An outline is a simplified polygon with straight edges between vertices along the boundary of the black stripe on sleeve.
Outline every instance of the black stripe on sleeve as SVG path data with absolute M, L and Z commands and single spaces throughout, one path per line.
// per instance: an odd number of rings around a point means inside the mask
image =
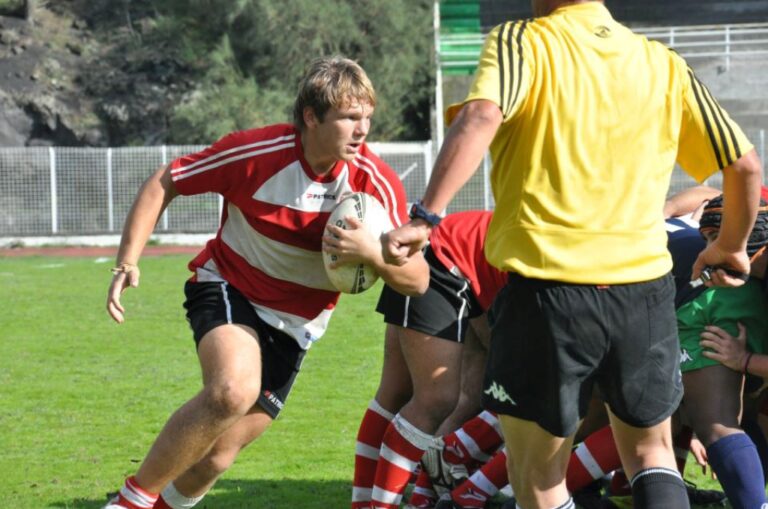
M 722 121 L 718 117 L 716 108 L 717 106 L 703 84 L 697 79 L 694 74 L 694 79 L 696 79 L 701 89 L 701 92 L 712 114 L 712 118 L 714 121 L 718 131 L 727 165 L 729 165 L 733 163 L 732 155 L 729 149 L 728 143 Z M 725 166 L 724 164 L 721 168 Z
M 510 77 L 509 84 L 506 95 L 506 101 L 501 109 L 502 113 L 506 116 L 507 111 L 511 105 L 510 103 L 512 99 L 512 94 L 515 82 L 515 77 L 514 60 L 512 59 L 513 51 L 514 29 L 519 26 L 519 22 L 512 24 L 508 23 L 509 28 L 506 39 L 507 57 Z
M 710 122 L 710 119 L 704 105 L 699 88 L 699 83 L 690 69 L 688 71 L 695 97 L 705 124 L 719 167 L 724 168 L 725 166 L 722 159 L 717 141 Z
M 504 54 L 503 35 L 508 24 L 502 24 L 499 28 L 497 43 L 497 54 L 499 73 L 500 90 L 499 93 L 499 103 L 503 112 L 504 110 L 505 86 L 505 76 L 506 74 L 504 60 Z
M 730 152 L 729 153 L 728 162 L 730 166 L 736 159 L 738 159 L 743 155 L 732 127 L 731 123 L 726 118 L 725 112 L 713 96 L 707 87 L 702 83 L 701 85 L 708 99 L 708 102 L 713 105 L 716 115 L 720 117 L 720 122 L 727 128 L 734 151 L 732 158 Z M 728 151 L 726 139 L 723 137 L 723 142 L 726 147 Z
M 508 108 L 505 112 L 505 116 L 512 111 L 517 101 L 522 84 L 523 62 L 524 56 L 523 52 L 522 39 L 523 33 L 528 25 L 529 20 L 525 20 L 520 27 L 517 34 L 518 66 L 518 81 L 517 79 L 515 94 Z

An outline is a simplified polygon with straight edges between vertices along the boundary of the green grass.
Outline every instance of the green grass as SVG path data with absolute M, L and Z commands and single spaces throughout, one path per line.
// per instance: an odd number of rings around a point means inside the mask
M 201 388 L 192 338 L 181 307 L 188 256 L 146 257 L 142 262 L 141 286 L 124 294 L 127 322 L 116 326 L 105 312 L 105 297 L 110 278 L 111 261 L 65 258 L 0 258 L 0 488 L 0 507 L 13 509 L 66 508 L 97 508 L 104 504 L 105 494 L 118 488 L 125 476 L 133 473 L 169 414 Z M 311 349 L 283 414 L 261 440 L 246 450 L 202 505 L 211 508 L 332 508 L 348 506 L 357 424 L 376 388 L 380 372 L 383 323 L 373 311 L 377 290 L 343 298 L 329 333 Z
M 120 326 L 113 323 L 104 310 L 112 260 L 85 258 L 0 258 L 0 508 L 29 509 L 52 508 L 98 508 L 104 503 L 107 492 L 117 490 L 125 476 L 133 473 L 169 414 L 200 389 L 199 369 L 182 305 L 187 256 L 144 257 L 140 288 L 127 291 L 123 298 L 128 320 Z M 343 297 L 327 335 L 311 349 L 283 414 L 261 439 L 245 450 L 200 507 L 213 508 L 332 509 L 349 507 L 355 440 L 358 423 L 379 382 L 384 324 L 374 309 L 378 288 L 360 295 Z M 691 465 L 686 475 L 701 486 L 718 487 L 717 482 L 699 475 L 700 470 Z

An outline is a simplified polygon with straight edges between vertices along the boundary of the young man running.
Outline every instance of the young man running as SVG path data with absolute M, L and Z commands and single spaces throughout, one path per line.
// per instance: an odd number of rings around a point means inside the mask
M 126 221 L 107 301 L 107 312 L 120 324 L 125 319 L 120 297 L 126 288 L 139 286 L 139 257 L 161 213 L 176 196 L 216 192 L 224 197 L 224 208 L 218 234 L 188 266 L 194 274 L 185 286 L 187 317 L 194 334 L 203 380 L 203 389 L 170 417 L 135 475 L 128 478 L 108 509 L 189 508 L 196 504 L 234 460 L 240 450 L 263 433 L 282 408 L 307 350 L 325 331 L 339 295 L 326 276 L 322 259 L 322 249 L 339 255 L 339 263 L 367 263 L 373 265 L 386 282 L 405 294 L 422 294 L 428 285 L 428 268 L 421 255 L 399 269 L 383 262 L 380 242 L 357 223 L 349 230 L 324 226 L 331 211 L 346 192 L 363 191 L 376 197 L 385 206 L 395 226 L 407 218 L 405 190 L 394 171 L 370 151 L 365 143 L 376 101 L 374 89 L 362 68 L 350 60 L 338 57 L 315 60 L 300 82 L 294 109 L 294 124 L 275 125 L 229 134 L 204 151 L 179 158 L 155 173 L 142 186 Z M 328 232 L 343 238 L 343 248 Z

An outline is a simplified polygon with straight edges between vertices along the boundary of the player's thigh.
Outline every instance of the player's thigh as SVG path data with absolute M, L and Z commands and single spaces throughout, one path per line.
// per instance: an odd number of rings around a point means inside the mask
M 573 442 L 573 436 L 561 437 L 553 435 L 534 422 L 505 415 L 498 415 L 508 456 L 508 460 L 510 480 L 514 482 L 516 492 L 521 485 L 534 486 L 538 489 L 552 488 L 561 484 L 564 480 L 568 462 Z
M 203 375 L 203 381 L 205 385 L 219 381 L 236 380 L 261 379 L 261 350 L 256 331 L 249 327 L 237 324 L 231 325 L 221 325 L 208 332 L 200 343 L 198 353 Z
M 186 282 L 185 289 L 186 300 L 183 306 L 188 310 L 186 314 L 195 340 L 203 374 L 203 380 L 206 385 L 213 382 L 254 378 L 259 381 L 261 370 L 261 351 L 257 331 L 259 327 L 259 319 L 250 303 L 237 289 L 223 282 Z
M 462 344 L 433 336 L 410 329 L 401 329 L 399 335 L 401 348 L 408 367 L 415 393 L 426 391 L 435 392 L 448 392 L 458 394 L 460 383 Z
M 399 327 L 387 323 L 385 335 L 384 356 L 380 383 L 376 395 L 376 401 L 390 412 L 395 413 L 411 398 L 413 388 L 407 365 L 401 349 L 399 337 Z
M 660 422 L 647 427 L 636 427 L 626 423 L 612 413 L 609 408 L 609 418 L 614 435 L 614 439 L 625 471 L 630 479 L 637 473 L 642 470 L 653 467 L 663 467 L 675 470 L 676 466 L 672 443 L 671 426 L 671 418 L 667 418 Z
M 717 365 L 689 371 L 683 374 L 683 382 L 685 391 L 683 406 L 691 425 L 704 445 L 708 446 L 729 430 L 738 429 L 741 413 L 741 401 L 742 375 L 722 365 Z

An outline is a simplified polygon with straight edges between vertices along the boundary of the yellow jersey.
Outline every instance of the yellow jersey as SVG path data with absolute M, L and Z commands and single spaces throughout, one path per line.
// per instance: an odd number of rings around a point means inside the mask
M 488 100 L 498 105 L 504 117 L 490 148 L 493 165 L 491 178 L 496 207 L 484 250 L 490 263 L 503 271 L 515 271 L 527 277 L 590 284 L 613 284 L 637 282 L 658 278 L 671 269 L 662 210 L 675 160 L 698 182 L 730 164 L 753 148 L 739 127 L 726 114 L 680 56 L 659 43 L 650 41 L 616 22 L 601 1 L 563 6 L 547 16 L 502 24 L 488 34 L 471 90 L 463 103 L 449 107 L 446 115 L 449 123 L 466 101 Z

